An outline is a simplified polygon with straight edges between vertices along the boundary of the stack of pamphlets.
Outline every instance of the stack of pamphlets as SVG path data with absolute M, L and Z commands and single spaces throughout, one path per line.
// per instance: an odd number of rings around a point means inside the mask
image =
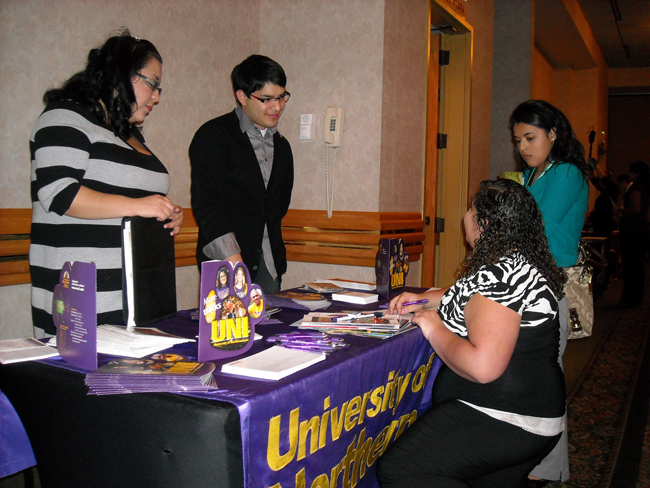
M 291 291 L 281 291 L 271 295 L 266 295 L 265 298 L 267 301 L 267 307 L 271 306 L 275 307 L 290 308 L 302 310 L 317 310 L 329 307 L 332 303 L 324 297 L 324 295 L 316 293 L 310 293 Z
M 22 338 L 18 339 L 12 339 L 0 340 L 0 364 L 9 364 L 19 362 L 39 359 L 43 359 L 59 355 L 57 349 L 41 342 L 33 338 Z
M 330 334 L 345 334 L 379 338 L 387 338 L 407 331 L 415 327 L 409 320 L 398 315 L 387 315 L 381 311 L 368 311 L 370 312 L 340 313 L 308 313 L 298 325 L 299 329 L 311 329 Z
M 327 282 L 328 283 L 306 283 L 302 286 L 306 291 L 316 293 L 336 293 L 345 291 L 345 289 L 341 287 L 331 283 Z
M 342 288 L 349 289 L 365 291 L 372 291 L 376 290 L 376 285 L 375 283 L 356 281 L 337 278 L 335 279 L 319 279 L 313 280 L 317 283 L 330 283 L 337 286 Z
M 206 391 L 217 388 L 213 373 L 216 366 L 212 363 L 204 363 L 180 361 L 180 356 L 160 354 L 161 359 L 116 359 L 86 375 L 85 383 L 89 388 L 89 394 L 102 395 L 144 392 L 166 392 L 179 393 L 191 391 Z
M 306 368 L 316 363 L 326 359 L 326 355 L 322 353 L 303 350 L 290 349 L 278 346 L 274 346 L 259 353 L 223 365 L 221 369 L 222 373 L 226 373 L 262 379 L 277 380 Z
M 332 300 L 358 304 L 366 304 L 373 303 L 378 301 L 378 294 L 367 293 L 358 291 L 342 291 L 344 292 L 336 293 L 332 294 Z
M 126 326 L 108 325 L 102 325 L 97 327 L 97 352 L 104 354 L 116 356 L 121 356 L 133 358 L 141 358 L 146 356 L 169 348 L 177 344 L 191 342 L 195 342 L 195 340 L 166 333 L 158 329 L 142 327 L 128 328 Z M 56 336 L 50 339 L 49 345 L 56 345 Z

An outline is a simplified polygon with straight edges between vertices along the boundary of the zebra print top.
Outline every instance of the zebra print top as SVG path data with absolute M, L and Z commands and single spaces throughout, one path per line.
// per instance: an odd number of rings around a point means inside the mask
M 467 338 L 467 330 L 464 315 L 464 308 L 472 296 L 478 293 L 517 312 L 521 317 L 520 330 L 512 357 L 503 375 L 491 383 L 481 384 L 460 377 L 447 367 L 443 367 L 436 378 L 433 389 L 434 402 L 450 399 L 458 399 L 474 405 L 520 415 L 547 418 L 557 418 L 563 415 L 565 407 L 564 377 L 558 363 L 559 346 L 558 302 L 547 282 L 540 272 L 518 252 L 502 257 L 497 263 L 484 266 L 473 275 L 459 279 L 444 295 L 438 311 L 446 327 L 460 337 Z

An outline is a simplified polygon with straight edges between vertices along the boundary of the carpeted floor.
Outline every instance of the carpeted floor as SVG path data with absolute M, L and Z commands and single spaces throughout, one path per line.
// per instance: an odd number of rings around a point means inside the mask
M 635 309 L 622 309 L 617 306 L 622 282 L 613 282 L 603 297 L 598 299 L 595 307 L 596 319 L 594 337 L 599 326 L 602 335 L 592 348 L 590 357 L 578 378 L 570 385 L 568 399 L 569 443 L 571 477 L 565 484 L 567 488 L 597 487 L 610 488 L 626 487 L 633 488 L 649 488 L 650 462 L 650 449 L 643 450 L 645 434 L 645 446 L 650 447 L 648 381 L 650 365 L 650 348 L 646 348 L 650 327 L 648 290 L 643 306 Z M 571 341 L 565 355 L 571 357 L 572 349 L 579 352 L 593 338 Z M 568 381 L 572 371 L 567 371 Z
M 637 483 L 635 488 L 650 488 L 650 414 L 648 415 L 644 438 L 642 455 L 640 461 L 638 478 Z

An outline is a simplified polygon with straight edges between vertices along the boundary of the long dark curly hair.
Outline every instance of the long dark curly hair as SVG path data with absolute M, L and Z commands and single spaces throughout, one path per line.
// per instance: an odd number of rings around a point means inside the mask
M 515 124 L 524 123 L 542 129 L 548 134 L 552 129 L 556 133 L 556 138 L 549 154 L 549 160 L 556 164 L 567 163 L 575 165 L 582 173 L 586 181 L 587 175 L 587 167 L 584 147 L 581 142 L 576 139 L 575 134 L 567 118 L 563 112 L 549 103 L 542 100 L 529 100 L 519 104 L 510 116 L 510 128 L 512 133 Z M 518 150 L 516 153 L 522 169 L 528 167 Z
M 127 28 L 123 28 L 109 38 L 101 47 L 93 49 L 89 52 L 85 69 L 75 74 L 60 87 L 47 90 L 42 98 L 45 104 L 61 100 L 71 100 L 80 104 L 108 124 L 119 138 L 128 139 L 131 132 L 131 125 L 129 121 L 136 98 L 132 83 L 132 78 L 154 58 L 162 64 L 162 57 L 150 41 L 133 37 Z
M 563 296 L 563 285 L 566 280 L 565 272 L 558 267 L 549 249 L 541 213 L 531 193 L 520 184 L 508 179 L 482 181 L 480 191 L 472 198 L 472 206 L 476 211 L 476 218 L 479 234 L 473 249 L 466 257 L 459 270 L 459 278 L 472 275 L 485 265 L 495 263 L 505 255 L 516 252 L 522 254 L 546 279 L 558 300 Z

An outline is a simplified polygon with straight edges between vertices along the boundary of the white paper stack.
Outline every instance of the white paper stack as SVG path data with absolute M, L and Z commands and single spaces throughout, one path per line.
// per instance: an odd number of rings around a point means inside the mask
M 376 294 L 366 293 L 358 291 L 344 291 L 344 292 L 332 294 L 332 300 L 345 302 L 349 303 L 360 304 L 366 304 L 373 303 L 378 301 L 378 295 Z
M 177 344 L 191 342 L 195 342 L 195 340 L 166 333 L 158 329 L 145 327 L 127 328 L 126 326 L 108 325 L 102 325 L 97 327 L 97 352 L 108 355 L 119 356 L 134 358 L 140 358 L 169 348 Z M 50 339 L 49 345 L 56 346 L 56 336 Z
M 111 355 L 139 358 L 167 349 L 177 344 L 191 342 L 195 342 L 195 340 L 169 334 L 155 328 L 150 328 L 140 327 L 128 329 L 124 326 L 108 325 L 103 325 L 98 327 L 97 334 L 97 348 L 99 353 Z
M 9 339 L 0 341 L 0 364 L 8 364 L 25 361 L 43 359 L 59 355 L 57 349 L 32 338 L 22 338 L 18 339 Z
M 222 365 L 222 373 L 226 373 L 262 379 L 277 380 L 301 370 L 326 359 L 326 355 L 321 353 L 291 349 L 278 346 L 274 346 L 259 353 Z
M 330 283 L 339 287 L 349 289 L 367 291 L 371 291 L 376 290 L 376 285 L 375 283 L 356 281 L 337 278 L 335 279 L 319 279 L 313 280 L 317 283 Z

